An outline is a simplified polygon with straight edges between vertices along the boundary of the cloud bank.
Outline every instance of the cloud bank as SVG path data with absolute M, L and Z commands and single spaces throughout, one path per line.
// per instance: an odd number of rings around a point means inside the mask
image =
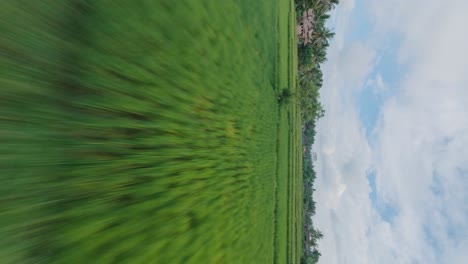
M 315 223 L 325 236 L 320 245 L 322 256 L 320 263 L 354 263 L 358 264 L 375 263 L 443 263 L 456 264 L 468 263 L 468 48 L 467 16 L 468 2 L 460 0 L 442 1 L 401 0 L 357 1 L 342 0 L 334 14 L 333 26 L 337 29 L 337 35 L 329 50 L 329 60 L 324 67 L 325 78 L 321 97 L 326 109 L 326 115 L 319 123 L 315 149 L 319 155 L 315 198 L 318 204 Z M 355 99 L 368 89 L 387 95 L 378 108 L 378 118 L 370 136 L 366 133 L 366 123 L 362 121 L 358 103 L 367 103 Z M 364 33 L 352 28 L 353 20 L 363 19 L 362 13 L 370 26 Z M 387 49 L 396 49 L 395 62 L 390 63 L 384 55 Z M 387 74 L 379 72 L 386 67 L 399 68 L 398 74 Z M 356 9 L 365 6 L 365 12 Z

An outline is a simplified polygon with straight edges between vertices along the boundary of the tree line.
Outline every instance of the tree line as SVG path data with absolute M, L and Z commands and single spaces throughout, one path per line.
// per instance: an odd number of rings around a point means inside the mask
M 301 264 L 310 264 L 317 263 L 321 255 L 318 249 L 318 241 L 324 236 L 319 230 L 314 227 L 312 218 L 315 214 L 316 210 L 316 204 L 313 199 L 314 187 L 314 183 L 316 176 L 311 154 L 311 147 L 314 142 L 316 131 L 316 121 L 320 118 L 324 116 L 325 112 L 323 105 L 319 102 L 319 91 L 323 84 L 323 74 L 320 65 L 326 62 L 326 51 L 334 34 L 332 30 L 326 27 L 326 21 L 330 17 L 329 13 L 339 2 L 339 0 L 295 0 L 295 4 L 298 24 L 303 20 L 303 14 L 309 10 L 313 11 L 311 33 L 307 42 L 299 37 L 298 48 L 298 77 L 299 93 L 297 97 L 301 107 L 303 134 L 305 153 L 303 157 L 303 172 L 304 198 L 303 202 L 304 214 L 304 224 L 303 255 L 301 258 Z

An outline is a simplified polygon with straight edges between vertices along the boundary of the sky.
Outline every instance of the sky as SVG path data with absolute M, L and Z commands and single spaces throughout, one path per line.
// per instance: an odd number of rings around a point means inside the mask
M 341 0 L 328 24 L 336 33 L 328 51 L 328 61 L 322 67 L 324 74 L 324 84 L 321 91 L 321 99 L 327 113 L 318 123 L 316 141 L 313 147 L 318 156 L 316 167 L 317 175 L 314 198 L 317 203 L 317 213 L 313 218 L 314 224 L 325 234 L 318 247 L 322 254 L 320 264 L 365 264 L 369 263 L 388 264 L 463 264 L 468 263 L 468 28 L 468 0 Z

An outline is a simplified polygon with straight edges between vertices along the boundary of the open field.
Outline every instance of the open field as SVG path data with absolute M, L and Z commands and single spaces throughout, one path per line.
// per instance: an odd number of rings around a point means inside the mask
M 28 9 L 17 1 L 5 1 L 0 4 L 1 32 L 0 49 L 7 52 L 0 59 L 0 256 L 3 263 L 299 263 L 302 249 L 302 154 L 299 106 L 295 103 L 278 104 L 278 94 L 284 87 L 296 92 L 297 60 L 294 7 L 290 0 L 263 1 L 235 0 L 137 1 L 57 1 L 27 1 Z
M 301 118 L 299 104 L 293 101 L 286 105 L 281 105 L 278 112 L 279 123 L 278 130 L 278 146 L 277 203 L 278 201 L 276 216 L 278 236 L 276 238 L 277 248 L 276 246 L 277 257 L 275 263 L 299 263 L 302 252 L 302 200 L 303 202 L 302 167 Z M 297 93 L 299 88 L 296 82 L 297 78 L 297 41 L 295 33 L 295 16 L 293 2 L 286 0 L 281 0 L 281 6 L 290 6 L 280 10 L 279 20 L 281 20 L 278 26 L 280 36 L 288 36 L 279 38 L 281 42 L 279 50 L 280 56 L 278 66 L 282 67 L 278 75 L 279 81 L 278 87 L 284 88 L 288 87 L 293 95 Z

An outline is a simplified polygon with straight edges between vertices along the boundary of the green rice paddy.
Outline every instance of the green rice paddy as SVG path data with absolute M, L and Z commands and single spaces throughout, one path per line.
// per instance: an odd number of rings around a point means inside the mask
M 302 247 L 302 158 L 300 109 L 296 103 L 278 104 L 278 94 L 285 88 L 297 91 L 297 51 L 293 2 L 289 0 L 180 0 L 20 1 L 7 0 L 0 3 L 1 58 L 0 69 L 0 255 L 0 263 L 185 263 L 278 263 L 299 263 Z

